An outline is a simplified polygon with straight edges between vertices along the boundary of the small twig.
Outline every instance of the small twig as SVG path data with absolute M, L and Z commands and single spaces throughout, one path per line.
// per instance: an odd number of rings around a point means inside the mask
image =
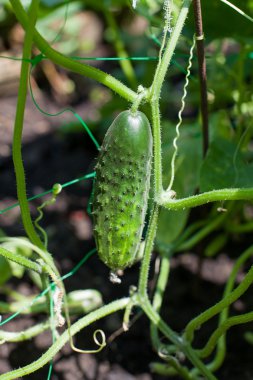
M 127 331 L 125 330 L 124 330 L 123 326 L 122 326 L 110 335 L 107 339 L 107 345 L 111 344 L 117 337 L 125 333 Z M 129 329 L 138 321 L 143 314 L 142 310 L 141 312 L 140 310 L 131 320 L 129 323 L 128 328 Z
M 201 106 L 202 123 L 203 133 L 203 154 L 205 157 L 208 147 L 209 141 L 208 132 L 209 128 L 208 123 L 208 112 L 207 89 L 206 63 L 204 48 L 204 38 L 202 17 L 201 4 L 201 0 L 193 0 L 194 11 L 195 27 L 196 35 L 197 51 L 199 70 L 200 85 L 201 99 L 200 98 Z

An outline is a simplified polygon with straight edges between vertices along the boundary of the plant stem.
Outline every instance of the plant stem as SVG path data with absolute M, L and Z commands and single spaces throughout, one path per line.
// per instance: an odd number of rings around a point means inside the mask
M 36 371 L 41 368 L 53 359 L 57 352 L 66 344 L 69 339 L 69 333 L 67 329 L 48 350 L 37 360 L 22 368 L 17 369 L 9 372 L 5 374 L 0 375 L 0 380 L 7 380 L 16 379 L 30 374 Z M 80 319 L 75 323 L 69 329 L 71 336 L 73 336 L 80 331 L 85 327 L 98 320 L 108 315 L 117 311 L 125 308 L 129 301 L 129 298 L 122 298 L 122 299 L 114 301 L 109 304 L 104 306 L 99 309 Z
M 158 313 L 156 313 L 149 301 L 146 299 L 140 299 L 140 305 L 145 313 L 149 318 L 167 338 L 175 344 L 185 355 L 191 362 L 200 372 L 201 374 L 205 376 L 205 379 L 211 380 L 215 380 L 216 378 L 198 357 L 194 351 L 186 341 L 180 337 L 163 321 Z
M 187 240 L 185 240 L 178 245 L 176 247 L 176 251 L 185 251 L 190 249 L 207 236 L 213 231 L 217 229 L 223 223 L 225 219 L 227 219 L 230 215 L 229 211 L 222 213 L 216 217 L 210 220 L 206 220 L 206 225 L 194 234 Z
M 184 367 L 179 365 L 178 360 L 177 362 L 174 358 L 174 361 L 170 360 L 169 362 L 168 360 L 168 364 L 160 363 L 151 363 L 150 368 L 151 366 L 151 371 L 163 376 L 169 377 L 176 376 L 180 375 L 182 379 L 187 380 L 191 380 L 193 379 L 188 370 Z
M 174 29 L 171 35 L 169 42 L 166 47 L 165 51 L 162 58 L 157 66 L 152 84 L 150 88 L 148 97 L 151 105 L 152 117 L 153 132 L 154 144 L 154 170 L 155 192 L 155 196 L 159 197 L 163 189 L 162 184 L 162 163 L 161 140 L 161 131 L 160 118 L 159 103 L 160 95 L 165 76 L 172 58 L 175 49 L 188 13 L 191 2 L 191 0 L 184 0 L 183 4 Z
M 36 296 L 27 297 L 23 296 L 22 300 L 11 302 L 0 302 L 0 313 L 17 314 L 15 313 L 21 314 L 25 314 L 44 313 L 48 310 L 46 302 L 46 297 L 37 298 Z M 70 292 L 67 296 L 67 301 L 70 315 L 80 315 L 87 314 L 101 306 L 102 300 L 97 296 L 95 292 L 94 293 L 93 298 L 85 298 L 74 301 Z M 30 305 L 28 304 L 30 300 Z M 33 301 L 36 300 L 36 302 Z
M 42 270 L 45 270 L 48 274 L 53 276 L 53 277 L 57 276 L 61 277 L 60 276 L 59 272 L 55 265 L 52 257 L 49 252 L 44 249 L 44 246 L 43 249 L 42 249 L 35 244 L 32 243 L 28 240 L 23 238 L 9 237 L 0 237 L 0 242 L 4 242 L 6 247 L 8 247 L 8 249 L 19 247 L 25 247 L 37 253 L 37 254 L 42 260 L 43 261 L 39 264 L 45 264 L 45 266 L 42 265 Z
M 85 64 L 82 64 L 71 59 L 65 56 L 57 51 L 51 47 L 45 39 L 35 29 L 34 36 L 34 41 L 36 45 L 45 56 L 49 59 L 56 64 L 79 74 L 95 80 L 111 89 L 124 98 L 130 102 L 134 101 L 137 94 L 119 81 L 115 78 L 108 74 L 98 69 Z M 30 21 L 20 1 L 21 0 L 10 0 L 15 14 L 18 20 L 26 31 Z
M 140 296 L 146 298 L 147 296 L 147 291 L 148 277 L 151 258 L 152 250 L 154 242 L 156 231 L 158 218 L 159 206 L 155 205 L 152 211 L 150 219 L 149 224 L 144 251 L 144 255 L 142 260 L 140 274 L 139 279 L 138 292 Z
M 40 323 L 30 327 L 25 330 L 17 332 L 12 332 L 0 330 L 0 341 L 9 342 L 19 342 L 23 341 L 28 340 L 38 335 L 44 331 L 50 328 L 50 324 L 49 321 L 45 321 L 47 322 Z
M 178 375 L 178 371 L 170 365 L 159 362 L 151 362 L 150 365 L 151 372 L 153 372 L 162 376 L 176 376 Z M 186 380 L 192 380 L 192 378 L 190 378 Z
M 4 257 L 7 260 L 9 260 L 18 264 L 22 266 L 26 269 L 32 270 L 40 274 L 42 273 L 42 269 L 39 263 L 33 261 L 16 252 L 14 253 L 0 246 L 0 255 Z
M 151 101 L 152 123 L 153 136 L 154 164 L 154 183 L 155 195 L 158 199 L 160 195 L 163 191 L 162 176 L 162 161 L 161 138 L 161 129 L 160 120 L 159 101 L 157 100 L 153 100 Z
M 159 314 L 161 307 L 165 290 L 167 285 L 170 269 L 170 261 L 169 256 L 171 256 L 172 251 L 168 251 L 166 255 L 162 257 L 161 262 L 159 273 L 159 276 L 157 281 L 156 288 L 152 304 L 154 309 Z M 157 351 L 161 343 L 160 342 L 158 334 L 157 326 L 152 323 L 150 328 L 152 344 Z
M 224 322 L 213 332 L 204 348 L 200 350 L 198 350 L 198 353 L 200 357 L 206 357 L 210 355 L 214 349 L 217 343 L 221 336 L 225 334 L 227 330 L 236 325 L 248 323 L 252 321 L 253 319 L 253 312 L 248 312 L 250 313 L 247 313 L 229 318 Z
M 189 9 L 192 0 L 184 0 L 182 7 L 175 26 L 171 35 L 169 42 L 167 45 L 161 61 L 156 70 L 151 88 L 151 95 L 152 99 L 159 99 L 161 90 L 165 77 L 167 71 L 173 55 L 185 22 Z
M 185 336 L 188 341 L 192 342 L 194 335 L 195 330 L 200 329 L 201 325 L 211 318 L 216 315 L 235 301 L 243 294 L 247 291 L 253 280 L 253 265 L 245 276 L 243 280 L 233 291 L 220 301 L 216 304 L 189 322 L 185 329 Z
M 38 6 L 39 6 L 39 0 L 32 1 L 27 17 L 29 20 L 25 36 L 23 48 L 21 71 L 16 111 L 13 139 L 13 146 L 12 151 L 17 187 L 17 195 L 20 206 L 22 219 L 24 227 L 29 238 L 33 243 L 42 249 L 44 249 L 43 244 L 34 228 L 30 213 L 29 206 L 27 199 L 26 192 L 25 173 L 22 158 L 22 150 L 21 146 L 22 142 L 22 136 L 25 110 L 27 93 L 27 89 L 29 70 L 30 65 L 29 60 L 31 57 L 31 53 L 33 40 L 34 28 L 36 22 Z
M 232 188 L 230 189 L 225 189 L 215 190 L 196 195 L 192 196 L 186 198 L 178 199 L 171 198 L 171 194 L 164 191 L 158 200 L 159 204 L 167 209 L 172 210 L 179 210 L 187 208 L 190 208 L 202 205 L 208 203 L 217 201 L 236 200 L 253 200 L 253 188 Z
M 193 0 L 194 11 L 195 27 L 196 35 L 197 51 L 199 71 L 200 87 L 200 95 L 201 111 L 202 119 L 203 141 L 203 155 L 204 157 L 208 149 L 209 141 L 209 133 L 208 110 L 207 87 L 206 64 L 204 46 L 204 38 L 202 17 L 201 0 Z
M 243 252 L 237 260 L 232 270 L 228 280 L 224 291 L 223 298 L 230 294 L 233 289 L 236 279 L 239 270 L 246 260 L 248 260 L 253 254 L 253 246 L 250 246 L 247 250 Z M 224 334 L 218 339 L 216 355 L 212 362 L 208 364 L 208 368 L 209 368 L 213 371 L 217 370 L 222 364 L 224 360 L 226 352 L 226 335 Z M 229 313 L 229 308 L 224 308 L 220 314 L 219 319 L 219 327 L 225 323 L 228 317 Z M 206 347 L 209 344 L 207 343 Z
M 234 233 L 239 233 L 237 234 L 244 233 L 252 233 L 253 231 L 253 223 L 251 220 L 250 222 L 242 224 L 237 224 L 229 222 L 225 226 L 226 231 Z

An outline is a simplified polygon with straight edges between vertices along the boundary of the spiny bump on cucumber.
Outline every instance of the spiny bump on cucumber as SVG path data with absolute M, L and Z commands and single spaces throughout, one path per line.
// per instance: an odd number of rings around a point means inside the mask
M 94 219 L 94 233 L 99 256 L 104 263 L 115 272 L 122 270 L 130 266 L 135 262 L 137 254 L 139 250 L 146 213 L 150 182 L 151 165 L 152 155 L 152 135 L 150 125 L 147 118 L 143 113 L 138 111 L 134 114 L 129 111 L 125 111 L 120 113 L 109 128 L 104 139 L 99 155 L 96 167 L 96 177 L 94 185 L 93 215 Z

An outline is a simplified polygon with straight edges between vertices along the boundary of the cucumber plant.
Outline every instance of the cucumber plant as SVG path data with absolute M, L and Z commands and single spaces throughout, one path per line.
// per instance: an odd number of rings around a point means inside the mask
M 148 292 L 149 271 L 159 217 L 160 210 L 165 208 L 169 212 L 187 209 L 217 201 L 221 202 L 242 200 L 249 201 L 253 199 L 253 187 L 240 185 L 236 188 L 213 187 L 201 193 L 183 198 L 175 194 L 173 180 L 166 191 L 162 178 L 161 117 L 160 101 L 163 84 L 192 3 L 198 8 L 200 1 L 191 0 L 175 1 L 173 6 L 178 10 L 176 20 L 171 27 L 172 2 L 168 0 L 161 2 L 165 11 L 163 37 L 159 57 L 148 88 L 141 87 L 136 91 L 105 72 L 64 55 L 49 45 L 36 28 L 36 22 L 39 0 L 32 0 L 28 12 L 23 6 L 21 0 L 10 0 L 13 11 L 25 31 L 25 37 L 14 135 L 13 154 L 16 173 L 18 196 L 25 230 L 34 247 L 35 254 L 40 257 L 39 266 L 31 259 L 23 260 L 23 266 L 38 271 L 46 285 L 52 280 L 58 287 L 61 296 L 58 300 L 58 310 L 61 306 L 64 288 L 52 257 L 38 235 L 31 217 L 26 196 L 26 188 L 21 149 L 21 140 L 27 88 L 27 82 L 33 42 L 43 57 L 66 69 L 95 80 L 113 91 L 132 105 L 131 109 L 120 113 L 108 130 L 101 148 L 97 162 L 93 209 L 95 238 L 99 255 L 103 262 L 110 267 L 113 273 L 131 266 L 137 258 L 140 248 L 149 193 L 151 166 L 154 179 L 151 210 L 144 243 L 144 250 L 137 286 L 132 287 L 129 296 L 111 302 L 81 318 L 71 326 L 55 340 L 50 348 L 34 363 L 0 375 L 0 380 L 15 379 L 32 373 L 51 361 L 55 354 L 79 331 L 104 317 L 124 309 L 123 327 L 128 329 L 130 316 L 133 306 L 138 306 L 150 320 L 152 345 L 163 362 L 155 363 L 153 369 L 168 376 L 178 375 L 184 379 L 217 379 L 215 372 L 222 365 L 225 355 L 227 330 L 234 325 L 253 321 L 252 311 L 232 318 L 229 315 L 229 306 L 245 292 L 253 281 L 253 267 L 251 267 L 239 285 L 235 285 L 236 276 L 243 263 L 253 255 L 253 247 L 249 247 L 237 260 L 220 301 L 191 320 L 185 327 L 183 332 L 175 332 L 160 315 L 161 304 L 169 276 L 170 258 L 172 254 L 192 247 L 220 225 L 226 223 L 226 233 L 229 233 L 229 218 L 236 210 L 231 202 L 230 207 L 220 207 L 223 213 L 217 216 L 217 207 L 213 208 L 207 219 L 194 223 L 165 247 L 161 256 L 161 263 L 153 298 Z M 206 322 L 219 314 L 218 326 L 202 349 L 194 348 L 194 334 Z M 150 22 L 157 25 L 156 11 L 161 9 L 155 2 L 141 1 L 132 3 L 143 12 L 150 2 L 151 9 Z M 22 264 L 21 257 L 2 249 L 2 255 Z M 149 109 L 152 134 L 149 122 L 145 115 L 139 111 L 140 104 Z M 107 12 L 108 2 L 96 2 L 96 6 L 99 10 Z M 97 340 L 97 330 L 94 335 L 95 342 L 99 347 L 98 351 L 105 346 L 104 334 L 102 343 Z M 203 35 L 197 33 L 198 48 L 203 47 Z M 177 175 L 174 155 L 172 161 L 173 177 Z M 238 140 L 239 150 L 243 135 L 240 126 Z M 115 44 L 116 50 L 123 52 L 123 44 Z M 133 72 L 125 65 L 121 67 L 131 76 Z M 241 111 L 244 99 L 240 98 L 237 105 Z M 176 141 L 171 139 L 170 143 L 178 151 Z M 129 5 L 127 1 L 121 0 L 120 4 Z M 176 127 L 177 140 L 181 135 Z M 242 88 L 242 80 L 237 84 Z M 110 18 L 111 26 L 115 22 Z M 251 22 L 249 15 L 246 22 Z M 213 355 L 215 347 L 218 351 Z M 212 7 L 211 1 L 207 7 Z

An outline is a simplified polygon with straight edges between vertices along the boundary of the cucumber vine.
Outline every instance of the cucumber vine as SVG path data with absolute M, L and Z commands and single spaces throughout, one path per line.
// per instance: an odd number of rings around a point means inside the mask
M 165 15 L 164 37 L 159 56 L 160 57 L 149 88 L 145 88 L 141 83 L 136 92 L 112 76 L 98 69 L 71 59 L 50 46 L 36 29 L 36 20 L 40 0 L 33 0 L 27 13 L 20 0 L 10 0 L 15 16 L 25 30 L 25 36 L 13 141 L 13 158 L 15 169 L 18 199 L 24 228 L 32 246 L 38 260 L 29 259 L 0 247 L 0 255 L 23 266 L 27 269 L 37 272 L 44 280 L 44 284 L 48 286 L 53 283 L 57 291 L 53 293 L 56 318 L 60 325 L 62 306 L 64 310 L 68 325 L 65 332 L 58 336 L 51 346 L 39 359 L 24 367 L 0 375 L 0 380 L 14 379 L 28 375 L 50 362 L 63 346 L 77 333 L 94 322 L 120 310 L 125 310 L 124 329 L 128 329 L 130 312 L 133 306 L 139 306 L 151 322 L 151 335 L 153 346 L 164 361 L 164 365 L 159 364 L 161 371 L 180 374 L 184 379 L 216 379 L 213 372 L 223 363 L 225 347 L 225 334 L 228 329 L 237 324 L 253 321 L 253 312 L 229 318 L 229 306 L 245 293 L 253 281 L 253 266 L 248 272 L 239 285 L 235 287 L 235 278 L 240 266 L 253 254 L 252 246 L 239 258 L 235 265 L 221 300 L 188 323 L 182 334 L 172 330 L 159 314 L 170 268 L 170 255 L 183 247 L 190 247 L 226 219 L 226 215 L 221 215 L 211 220 L 207 227 L 201 222 L 195 230 L 187 231 L 162 258 L 156 288 L 153 299 L 149 295 L 148 289 L 149 271 L 160 210 L 164 208 L 171 210 L 181 210 L 219 201 L 253 200 L 253 188 L 234 188 L 214 190 L 191 196 L 177 199 L 173 190 L 175 162 L 177 151 L 176 139 L 174 142 L 175 151 L 172 161 L 172 174 L 170 184 L 167 190 L 164 189 L 162 177 L 161 115 L 160 108 L 161 91 L 174 53 L 188 15 L 192 0 L 183 0 L 179 14 L 172 29 L 170 1 L 165 1 Z M 34 223 L 31 218 L 26 192 L 25 173 L 22 161 L 21 143 L 29 75 L 33 43 L 45 58 L 64 68 L 94 80 L 107 87 L 130 103 L 131 112 L 135 115 L 141 105 L 150 106 L 153 138 L 153 160 L 154 200 L 148 223 L 143 256 L 141 263 L 138 287 L 131 290 L 129 297 L 118 299 L 91 312 L 71 325 L 64 286 L 58 270 L 51 255 L 47 249 L 47 240 L 43 231 L 38 224 L 40 217 Z M 194 332 L 215 315 L 220 315 L 218 326 L 202 349 L 194 349 Z M 183 111 L 195 40 L 191 51 L 177 129 L 177 139 L 179 135 L 179 129 L 182 119 L 181 115 Z M 94 341 L 100 347 L 96 350 L 76 350 L 80 352 L 99 352 L 106 344 L 106 339 L 103 331 L 97 330 L 94 334 Z M 24 335 L 32 337 L 53 325 L 49 321 L 27 330 Z M 135 83 L 132 69 L 129 65 L 124 68 L 128 72 L 129 82 Z M 216 356 L 208 365 L 202 360 L 209 357 L 217 347 Z M 160 339 L 160 335 L 168 340 L 168 344 L 164 345 Z M 132 7 L 138 7 L 138 1 L 132 1 Z M 7 336 L 3 333 L 0 337 L 3 342 Z M 43 234 L 44 242 L 38 234 L 38 230 Z M 187 364 L 177 358 L 187 358 Z M 116 21 L 107 15 L 111 24 Z M 101 336 L 101 342 L 97 336 L 99 332 Z M 12 341 L 19 338 L 13 335 Z M 122 45 L 117 48 L 122 51 Z M 56 193 L 51 199 L 55 200 Z M 194 231 L 201 231 L 194 235 Z M 187 366 L 191 363 L 192 368 Z

